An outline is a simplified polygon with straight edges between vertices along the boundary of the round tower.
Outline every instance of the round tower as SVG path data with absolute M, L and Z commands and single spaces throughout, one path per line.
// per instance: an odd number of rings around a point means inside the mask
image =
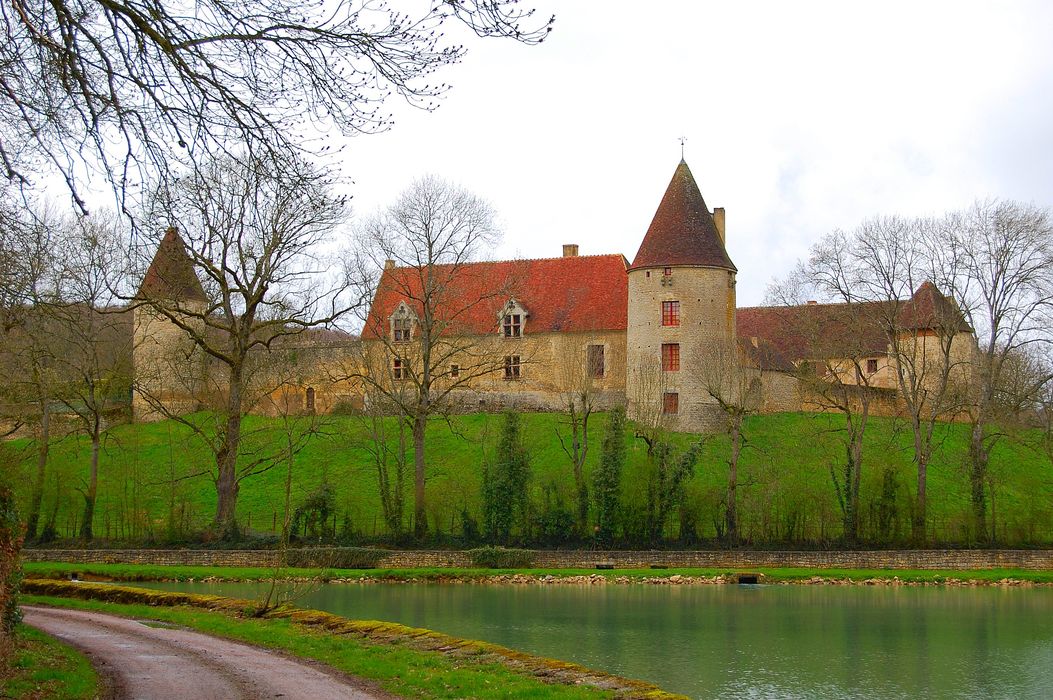
M 133 377 L 132 408 L 133 419 L 139 421 L 156 420 L 165 417 L 159 406 L 177 414 L 198 410 L 202 378 L 202 366 L 188 333 L 173 322 L 168 314 L 176 314 L 186 323 L 196 327 L 201 326 L 200 317 L 206 306 L 206 297 L 182 238 L 173 226 L 167 230 L 145 275 L 135 300 L 133 313 L 132 354 Z
M 680 161 L 628 272 L 627 357 L 626 393 L 630 418 L 680 431 L 701 432 L 716 428 L 721 418 L 720 408 L 708 392 L 703 378 L 708 360 L 735 344 L 735 286 L 737 269 L 726 252 L 724 240 L 724 210 L 720 208 L 710 212 L 686 162 Z

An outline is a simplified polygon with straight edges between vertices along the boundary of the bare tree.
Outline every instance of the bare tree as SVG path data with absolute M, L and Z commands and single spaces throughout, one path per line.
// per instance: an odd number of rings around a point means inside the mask
M 373 302 L 363 330 L 362 359 L 354 377 L 368 385 L 370 394 L 383 402 L 411 427 L 414 455 L 414 534 L 419 540 L 427 534 L 425 438 L 428 421 L 455 408 L 455 398 L 470 391 L 473 383 L 491 378 L 503 370 L 504 360 L 493 348 L 500 327 L 498 312 L 508 301 L 514 287 L 512 276 L 494 279 L 492 271 L 469 264 L 499 238 L 491 207 L 473 194 L 433 176 L 415 181 L 390 208 L 370 218 L 361 229 L 360 276 L 370 280 Z
M 1003 433 L 996 426 L 1002 409 L 1008 405 L 1002 392 L 1011 378 L 1014 360 L 1033 346 L 1045 346 L 1053 342 L 1049 327 L 1053 319 L 1053 219 L 1048 209 L 1011 201 L 990 200 L 977 202 L 967 210 L 949 215 L 943 222 L 939 243 L 944 250 L 953 250 L 960 264 L 946 282 L 956 298 L 962 301 L 962 311 L 979 337 L 976 379 L 970 410 L 971 426 L 969 447 L 971 495 L 975 536 L 980 539 L 988 538 L 986 489 L 991 450 Z M 1037 386 L 1043 386 L 1050 378 L 1039 373 L 1029 379 Z M 1017 387 L 1017 393 L 1034 393 L 1026 387 Z
M 342 270 L 327 274 L 331 261 L 322 249 L 345 217 L 345 200 L 331 193 L 328 179 L 301 161 L 278 164 L 246 155 L 218 160 L 157 196 L 158 217 L 178 226 L 186 245 L 178 237 L 162 245 L 171 260 L 155 260 L 154 276 L 148 275 L 134 305 L 144 313 L 151 314 L 178 329 L 206 365 L 203 373 L 185 378 L 185 390 L 212 410 L 207 421 L 183 416 L 187 405 L 172 405 L 164 391 L 140 381 L 136 391 L 158 411 L 185 424 L 207 444 L 215 459 L 214 477 L 218 499 L 214 525 L 224 533 L 235 527 L 235 509 L 240 482 L 274 466 L 280 457 L 262 445 L 250 453 L 243 451 L 243 417 L 263 398 L 277 388 L 267 371 L 267 353 L 306 331 L 333 323 L 359 303 L 349 292 L 348 277 Z M 211 404 L 205 403 L 199 381 L 210 383 Z M 184 355 L 175 362 L 185 367 L 196 363 L 195 358 Z M 191 272 L 177 272 L 179 259 L 192 266 Z M 178 288 L 166 294 L 165 286 Z
M 36 538 L 52 437 L 51 408 L 58 392 L 54 364 L 55 354 L 58 349 L 49 328 L 42 327 L 40 310 L 42 298 L 53 285 L 55 279 L 54 230 L 49 224 L 50 214 L 36 216 L 14 206 L 7 191 L 0 192 L 0 338 L 0 361 L 4 369 L 5 379 L 0 385 L 4 425 L 0 433 L 5 436 L 28 426 L 36 442 L 36 467 L 30 490 L 29 506 L 26 515 L 26 537 L 31 540 Z
M 603 357 L 590 356 L 590 345 L 570 350 L 560 363 L 562 370 L 563 431 L 557 425 L 556 432 L 561 446 L 571 464 L 575 490 L 578 536 L 583 538 L 587 535 L 589 506 L 589 491 L 584 468 L 589 449 L 589 426 L 592 415 L 596 407 L 595 380 L 603 374 Z
M 257 0 L 160 3 L 149 0 L 64 0 L 33 4 L 17 0 L 3 8 L 4 41 L 0 43 L 0 125 L 0 161 L 7 179 L 29 184 L 30 174 L 49 168 L 61 174 L 79 207 L 87 211 L 78 182 L 86 169 L 94 169 L 114 183 L 122 197 L 128 185 L 170 174 L 170 165 L 207 164 L 217 155 L 235 156 L 243 148 L 279 163 L 290 157 L 327 149 L 327 140 L 318 134 L 335 131 L 350 134 L 380 130 L 392 124 L 380 104 L 393 93 L 415 105 L 430 110 L 449 87 L 443 83 L 425 82 L 439 68 L 459 61 L 466 52 L 446 31 L 463 24 L 480 37 L 508 37 L 528 45 L 542 41 L 553 21 L 535 20 L 513 0 L 460 0 L 456 2 L 424 3 L 409 11 L 357 0 L 291 5 L 281 0 Z
M 843 517 L 845 541 L 856 542 L 859 537 L 860 515 L 860 496 L 864 459 L 864 440 L 874 402 L 894 391 L 889 370 L 888 341 L 883 322 L 886 313 L 884 303 L 856 299 L 851 281 L 854 274 L 852 261 L 848 259 L 850 242 L 842 231 L 835 231 L 813 246 L 809 260 L 801 263 L 787 278 L 768 287 L 769 303 L 796 307 L 791 322 L 795 327 L 777 329 L 805 339 L 804 356 L 798 358 L 795 375 L 806 392 L 805 403 L 821 410 L 839 413 L 845 422 L 839 432 L 843 437 L 845 460 L 840 470 L 830 464 L 831 478 Z M 821 296 L 834 303 L 826 304 L 807 303 L 806 298 Z M 894 474 L 886 470 L 882 480 L 894 482 Z
M 740 342 L 734 339 L 713 342 L 703 356 L 697 371 L 705 390 L 718 406 L 724 419 L 724 428 L 731 441 L 725 507 L 725 536 L 731 545 L 737 543 L 739 538 L 737 499 L 739 457 L 744 444 L 743 425 L 745 419 L 760 409 L 762 397 L 760 366 L 747 353 Z
M 917 544 L 927 541 L 927 471 L 935 447 L 934 436 L 937 421 L 952 417 L 962 408 L 965 398 L 960 379 L 971 358 L 958 352 L 972 342 L 972 337 L 957 305 L 942 294 L 934 284 L 955 276 L 956 258 L 947 255 L 937 234 L 939 223 L 931 220 L 885 217 L 863 222 L 846 242 L 849 247 L 852 270 L 844 279 L 850 286 L 842 292 L 845 298 L 872 302 L 889 343 L 889 359 L 912 432 L 917 481 L 911 537 Z
M 62 381 L 62 390 L 58 397 L 64 411 L 74 416 L 79 430 L 90 441 L 90 457 L 87 483 L 81 491 L 84 503 L 80 532 L 81 540 L 92 541 L 100 455 L 104 431 L 126 410 L 131 380 L 132 329 L 130 312 L 114 307 L 116 284 L 125 267 L 115 226 L 100 219 L 67 219 L 60 223 L 61 231 L 58 242 L 59 278 L 53 297 L 39 306 L 51 330 L 49 334 L 51 344 L 60 348 L 54 355 L 53 362 Z

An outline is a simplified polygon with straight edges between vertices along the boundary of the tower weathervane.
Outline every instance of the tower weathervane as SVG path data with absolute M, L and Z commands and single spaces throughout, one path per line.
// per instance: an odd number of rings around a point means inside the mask
M 685 143 L 687 139 L 683 136 L 682 136 L 678 139 L 681 146 L 681 160 L 684 160 L 684 149 Z

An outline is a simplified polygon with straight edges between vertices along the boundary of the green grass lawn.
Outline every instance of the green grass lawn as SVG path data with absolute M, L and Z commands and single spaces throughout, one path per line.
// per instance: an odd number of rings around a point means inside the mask
M 829 470 L 843 463 L 839 416 L 790 413 L 750 417 L 746 424 L 746 446 L 740 463 L 740 529 L 753 543 L 833 541 L 841 534 L 840 513 Z M 182 425 L 168 421 L 110 429 L 101 461 L 95 528 L 98 538 L 149 538 L 163 542 L 170 530 L 190 532 L 202 529 L 214 514 L 215 496 L 205 449 Z M 297 506 L 326 479 L 336 492 L 336 529 L 370 538 L 385 535 L 374 468 L 364 447 L 365 434 L 356 417 L 331 417 L 324 434 L 316 436 L 293 461 L 293 507 Z M 500 415 L 470 414 L 430 423 L 427 444 L 429 523 L 432 532 L 459 533 L 462 509 L 479 519 L 481 465 L 500 428 Z M 1044 455 L 1026 445 L 1035 436 L 1024 433 L 1001 440 L 992 458 L 993 508 L 999 542 L 1007 546 L 1053 543 L 1053 469 Z M 876 533 L 876 511 L 883 471 L 891 469 L 897 478 L 895 530 L 901 543 L 908 534 L 915 487 L 910 430 L 902 421 L 873 417 L 865 445 L 862 496 L 863 532 Z M 929 521 L 932 541 L 968 543 L 970 512 L 965 425 L 947 424 L 936 427 L 938 448 L 929 470 Z M 562 417 L 556 414 L 523 414 L 522 425 L 531 452 L 531 496 L 538 510 L 545 501 L 572 506 L 574 489 L 569 464 L 555 434 Z M 53 514 L 59 536 L 74 536 L 82 505 L 80 493 L 88 468 L 88 447 L 70 436 L 53 447 L 44 501 L 44 521 Z M 707 437 L 701 460 L 686 487 L 685 506 L 696 514 L 702 537 L 715 537 L 724 497 L 729 445 L 726 436 Z M 237 506 L 240 523 L 255 531 L 269 532 L 282 518 L 285 464 L 243 481 Z M 627 435 L 628 463 L 623 481 L 623 504 L 627 512 L 639 512 L 646 498 L 648 469 L 643 442 Z M 251 416 L 246 422 L 249 448 L 265 450 L 280 437 L 277 421 Z M 15 480 L 24 507 L 34 467 L 33 443 L 24 439 L 13 443 L 26 453 Z M 599 458 L 605 416 L 594 416 L 586 472 L 591 472 Z M 695 438 L 679 434 L 673 438 L 682 445 Z M 678 523 L 671 521 L 667 534 L 675 537 Z M 407 483 L 407 522 L 412 505 Z
M 79 600 L 46 596 L 26 595 L 21 598 L 25 604 L 47 604 L 168 622 L 211 634 L 289 653 L 302 658 L 312 659 L 357 676 L 376 681 L 383 689 L 401 696 L 417 698 L 487 698 L 576 699 L 613 697 L 613 693 L 586 686 L 574 686 L 546 683 L 526 674 L 517 672 L 485 653 L 455 655 L 417 649 L 405 642 L 396 640 L 389 644 L 380 644 L 345 634 L 337 634 L 306 627 L 285 618 L 271 619 L 244 618 L 222 613 L 181 606 L 172 607 Z
M 98 676 L 85 656 L 66 644 L 31 627 L 20 625 L 16 631 L 16 642 L 11 667 L 11 676 L 2 682 L 0 697 L 31 700 L 60 699 L 75 700 L 97 698 L 100 687 Z
M 1010 579 L 1040 583 L 1053 583 L 1053 572 L 1018 569 L 952 570 L 805 568 L 762 568 L 738 569 L 721 568 L 618 569 L 612 570 L 580 569 L 467 569 L 445 568 L 395 569 L 337 569 L 321 571 L 316 569 L 286 569 L 282 574 L 291 578 L 316 578 L 323 580 L 373 578 L 428 581 L 455 578 L 480 578 L 516 574 L 559 577 L 600 575 L 612 579 L 622 577 L 637 579 L 678 575 L 707 577 L 744 572 L 764 574 L 769 581 L 800 581 L 816 576 L 832 579 L 866 580 L 875 578 L 888 579 L 896 577 L 903 581 L 940 582 L 949 579 L 987 581 Z M 52 562 L 33 562 L 24 564 L 25 576 L 32 578 L 68 579 L 74 573 L 82 577 L 116 581 L 184 581 L 209 579 L 236 581 L 270 580 L 274 573 L 273 569 L 242 567 L 165 566 L 128 564 L 79 564 Z

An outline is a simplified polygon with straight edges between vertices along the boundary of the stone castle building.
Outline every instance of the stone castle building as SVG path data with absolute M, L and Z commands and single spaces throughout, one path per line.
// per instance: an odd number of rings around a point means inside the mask
M 800 306 L 737 308 L 735 291 L 737 268 L 725 250 L 725 210 L 708 208 L 686 162 L 680 161 L 631 264 L 620 254 L 579 256 L 577 244 L 564 245 L 561 258 L 476 262 L 417 268 L 386 265 L 359 339 L 305 336 L 303 345 L 317 350 L 300 386 L 274 393 L 255 408 L 265 413 L 279 406 L 324 411 L 341 402 L 362 408 L 376 402 L 375 389 L 387 397 L 417 391 L 422 383 L 459 410 L 563 410 L 569 397 L 586 393 L 598 408 L 624 404 L 634 419 L 659 421 L 669 429 L 696 432 L 714 428 L 721 416 L 720 401 L 747 402 L 753 411 L 823 410 L 807 368 L 821 380 L 870 387 L 882 397 L 882 411 L 894 411 L 897 382 L 891 349 L 906 336 L 921 353 L 934 356 L 935 326 L 957 308 L 931 284 L 922 285 L 911 299 L 884 305 L 805 304 Z M 207 385 L 207 377 L 181 382 L 189 390 L 165 392 L 164 382 L 173 380 L 158 349 L 181 347 L 180 331 L 164 319 L 147 314 L 136 324 L 135 369 L 138 378 L 174 405 L 195 405 L 192 395 Z M 176 232 L 165 237 L 142 286 L 144 294 L 193 304 L 205 297 Z M 975 343 L 970 329 L 959 322 L 955 353 L 965 366 Z M 153 415 L 145 401 L 134 400 L 138 417 Z

